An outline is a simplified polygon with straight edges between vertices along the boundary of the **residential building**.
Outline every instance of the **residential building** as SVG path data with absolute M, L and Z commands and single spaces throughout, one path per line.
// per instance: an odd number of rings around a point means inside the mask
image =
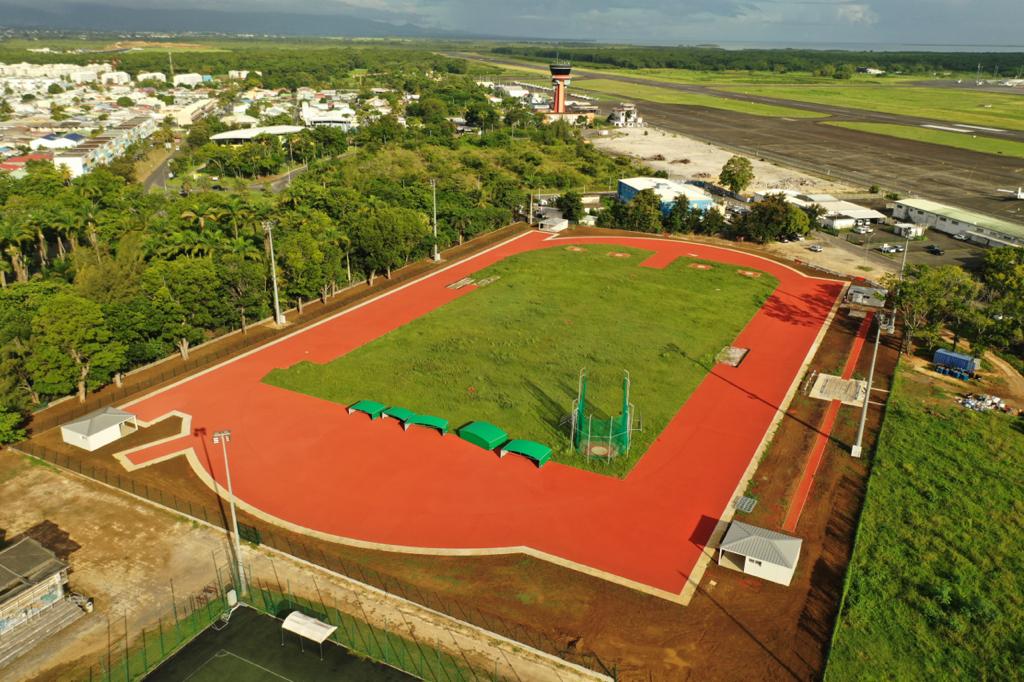
M 70 172 L 73 178 L 89 173 L 95 167 L 108 164 L 123 154 L 129 146 L 147 138 L 157 130 L 156 122 L 151 117 L 136 117 L 111 128 L 100 134 L 84 141 L 73 149 L 55 154 L 52 161 L 56 167 L 65 166 Z
M 193 87 L 203 84 L 203 76 L 197 73 L 184 73 L 175 75 L 172 82 L 174 86 L 182 86 Z
M 131 81 L 131 77 L 127 72 L 121 71 L 111 71 L 101 75 L 101 83 L 109 85 L 128 85 Z
M 149 81 L 166 83 L 167 79 L 166 75 L 160 72 L 139 72 L 136 77 L 136 82 Z

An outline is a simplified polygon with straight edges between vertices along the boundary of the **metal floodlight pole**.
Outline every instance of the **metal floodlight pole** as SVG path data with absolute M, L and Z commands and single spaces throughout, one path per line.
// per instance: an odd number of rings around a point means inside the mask
M 872 388 L 873 378 L 882 328 L 884 322 L 883 317 L 880 313 L 876 320 L 876 335 L 863 404 L 855 443 L 851 448 L 851 455 L 856 458 L 862 457 L 862 444 L 868 409 Z
M 274 320 L 276 325 L 281 325 L 285 324 L 285 320 L 280 310 L 278 285 L 276 273 L 276 266 L 272 233 L 273 225 L 272 221 L 264 221 L 263 226 L 269 242 L 270 261 L 273 294 L 274 316 Z
M 223 430 L 214 433 L 212 437 L 214 444 L 221 444 L 223 454 L 233 533 L 233 542 L 238 580 L 238 595 L 240 596 L 246 592 L 246 584 L 240 544 L 240 538 L 234 497 L 230 474 L 227 444 L 232 436 L 230 430 Z
M 433 226 L 433 253 L 432 257 L 435 262 L 437 262 L 441 260 L 438 243 L 437 216 L 437 205 L 436 178 L 431 178 L 433 206 L 432 218 Z

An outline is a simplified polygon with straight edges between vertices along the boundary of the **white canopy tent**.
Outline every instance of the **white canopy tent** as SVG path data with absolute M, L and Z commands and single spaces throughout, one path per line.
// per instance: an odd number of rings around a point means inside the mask
M 284 646 L 284 632 L 287 631 L 298 635 L 300 639 L 300 648 L 302 648 L 302 640 L 306 639 L 316 642 L 320 647 L 320 656 L 323 661 L 323 642 L 332 636 L 337 627 L 306 615 L 297 611 L 293 611 L 282 622 L 281 645 Z

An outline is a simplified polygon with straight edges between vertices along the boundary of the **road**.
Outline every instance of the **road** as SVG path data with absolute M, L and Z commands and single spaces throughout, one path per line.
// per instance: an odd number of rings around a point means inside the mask
M 158 166 L 152 171 L 148 177 L 142 180 L 142 184 L 145 190 L 148 191 L 155 186 L 164 188 L 169 177 L 169 163 L 175 157 L 172 153 Z

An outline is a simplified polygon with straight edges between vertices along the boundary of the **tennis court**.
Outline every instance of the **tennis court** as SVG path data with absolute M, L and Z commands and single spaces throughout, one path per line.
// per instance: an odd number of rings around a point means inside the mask
M 220 682 L 226 680 L 243 680 L 247 682 L 304 682 L 326 680 L 345 682 L 395 682 L 417 679 L 393 668 L 356 657 L 342 647 L 329 642 L 324 644 L 322 661 L 319 647 L 307 641 L 301 645 L 296 636 L 286 632 L 283 647 L 281 643 L 281 622 L 248 607 L 241 607 L 234 612 L 227 627 L 219 631 L 210 627 L 145 678 L 150 681 L 183 682 Z

